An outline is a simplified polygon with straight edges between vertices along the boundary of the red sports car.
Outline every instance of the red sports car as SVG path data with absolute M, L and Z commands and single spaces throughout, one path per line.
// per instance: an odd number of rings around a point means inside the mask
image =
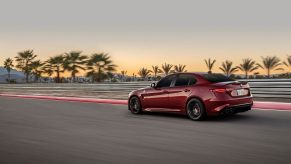
M 128 107 L 133 114 L 138 114 L 145 111 L 156 112 L 167 112 L 178 113 L 186 115 L 193 120 L 200 120 L 206 118 L 207 116 L 211 116 L 223 114 L 229 114 L 243 112 L 250 110 L 253 104 L 253 101 L 249 85 L 245 82 L 238 82 L 222 74 L 210 73 L 177 73 L 166 76 L 156 83 L 152 83 L 150 87 L 140 89 L 133 91 L 129 94 Z

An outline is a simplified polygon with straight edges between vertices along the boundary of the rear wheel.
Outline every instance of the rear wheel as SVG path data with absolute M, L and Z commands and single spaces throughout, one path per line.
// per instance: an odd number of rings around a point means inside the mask
M 200 100 L 194 98 L 190 100 L 187 104 L 187 109 L 186 109 L 188 117 L 192 120 L 198 121 L 196 120 L 202 120 L 206 118 L 206 113 L 205 108 L 203 104 Z
M 142 113 L 142 109 L 140 101 L 138 97 L 134 96 L 130 98 L 129 103 L 129 110 L 132 111 L 130 112 L 134 114 L 138 114 Z

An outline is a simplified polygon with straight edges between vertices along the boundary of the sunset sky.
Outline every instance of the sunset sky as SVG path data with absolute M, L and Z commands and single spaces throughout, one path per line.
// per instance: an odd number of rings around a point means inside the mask
M 160 65 L 165 62 L 173 64 L 185 64 L 188 71 L 207 71 L 203 59 L 209 58 L 218 59 L 214 71 L 219 71 L 218 68 L 223 60 L 228 59 L 239 65 L 242 58 L 250 57 L 260 62 L 262 56 L 275 55 L 285 60 L 287 54 L 291 54 L 291 1 L 269 1 L 247 0 L 242 1 L 232 0 L 213 1 L 205 0 L 201 1 L 187 0 L 111 0 L 81 0 L 77 1 L 67 0 L 25 0 L 1 0 L 0 11 L 0 66 L 5 58 L 16 56 L 17 52 L 32 48 L 41 60 L 45 60 L 50 56 L 56 55 L 73 50 L 80 50 L 89 55 L 95 52 L 105 52 L 110 54 L 120 70 L 127 70 L 129 75 L 137 72 L 140 67 L 149 67 L 153 65 Z

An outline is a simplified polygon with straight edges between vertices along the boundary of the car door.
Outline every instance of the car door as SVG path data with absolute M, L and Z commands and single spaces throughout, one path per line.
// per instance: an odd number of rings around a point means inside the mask
M 179 74 L 174 82 L 173 87 L 172 87 L 168 89 L 169 99 L 169 108 L 173 111 L 180 111 L 184 109 L 186 102 L 193 89 L 194 85 L 196 82 L 194 75 L 190 74 L 182 73 L 184 74 Z
M 144 108 L 147 109 L 147 108 L 151 110 L 159 110 L 163 109 L 168 108 L 169 97 L 168 93 L 168 89 L 173 85 L 174 75 L 169 75 L 162 79 L 157 83 L 155 87 L 152 87 L 151 89 L 144 91 L 146 92 L 142 94 Z

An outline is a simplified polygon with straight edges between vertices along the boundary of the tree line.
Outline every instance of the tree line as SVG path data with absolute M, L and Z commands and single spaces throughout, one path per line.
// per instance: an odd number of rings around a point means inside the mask
M 281 66 L 285 66 L 287 69 L 286 77 L 290 78 L 290 74 L 289 74 L 291 66 L 291 56 L 289 55 L 288 55 L 285 61 L 281 61 L 277 56 L 270 56 L 262 57 L 262 59 L 261 63 L 258 63 L 254 60 L 250 58 L 246 58 L 242 59 L 242 63 L 237 66 L 234 65 L 232 61 L 228 60 L 226 60 L 222 62 L 220 67 L 217 67 L 227 76 L 233 76 L 236 72 L 240 71 L 244 72 L 245 76 L 245 78 L 249 78 L 249 74 L 252 73 L 255 75 L 259 75 L 259 72 L 253 72 L 260 68 L 266 70 L 267 78 L 270 78 L 271 74 L 271 71 L 276 70 L 283 70 L 285 69 Z M 180 65 L 174 65 L 165 63 L 161 65 L 161 69 L 159 66 L 152 66 L 152 69 L 150 69 L 143 67 L 139 70 L 138 75 L 144 78 L 151 75 L 152 72 L 154 74 L 153 75 L 156 79 L 158 73 L 163 73 L 166 75 L 170 74 L 168 73 L 187 72 L 186 67 L 186 65 L 178 64 Z M 208 58 L 210 59 L 204 59 L 204 62 L 208 70 L 208 73 L 212 73 L 212 71 L 216 63 L 215 59 Z
M 49 59 L 45 61 L 38 60 L 36 55 L 33 50 L 24 50 L 26 51 L 19 52 L 15 58 L 15 61 L 12 58 L 7 58 L 4 62 L 4 66 L 8 73 L 8 80 L 10 83 L 10 73 L 13 68 L 16 68 L 25 74 L 25 78 L 27 83 L 29 82 L 29 78 L 32 74 L 36 81 L 44 74 L 50 76 L 55 75 L 55 83 L 61 83 L 61 74 L 66 71 L 70 73 L 73 82 L 75 82 L 76 76 L 80 71 L 84 71 L 87 77 L 90 77 L 92 82 L 99 82 L 113 77 L 113 72 L 115 72 L 117 67 L 111 59 L 110 55 L 103 53 L 95 53 L 89 56 L 83 55 L 81 51 L 73 51 L 66 53 L 49 57 Z M 254 73 L 252 74 L 257 75 L 260 73 L 254 72 L 260 68 L 266 70 L 267 78 L 271 77 L 271 71 L 276 70 L 284 70 L 283 65 L 288 69 L 287 73 L 287 77 L 290 77 L 289 71 L 291 67 L 291 57 L 289 54 L 285 61 L 281 61 L 277 56 L 270 56 L 262 57 L 261 64 L 250 58 L 244 58 L 239 65 L 235 66 L 231 60 L 224 60 L 218 68 L 227 76 L 232 76 L 239 70 L 245 73 L 245 78 L 249 78 L 249 74 Z M 142 79 L 151 76 L 156 80 L 159 74 L 167 75 L 172 73 L 183 72 L 187 72 L 186 65 L 181 64 L 175 65 L 165 63 L 160 66 L 156 65 L 152 66 L 151 69 L 145 67 L 139 68 L 138 74 Z M 217 61 L 214 59 L 208 58 L 210 59 L 203 59 L 209 73 L 211 73 Z M 120 72 L 123 77 L 127 75 L 127 71 L 123 70 Z M 16 65 L 13 63 L 16 62 Z
M 92 82 L 93 81 L 99 82 L 111 76 L 112 76 L 112 72 L 116 71 L 116 66 L 113 62 L 108 54 L 104 53 L 95 53 L 90 56 L 83 55 L 81 51 L 73 51 L 51 57 L 47 60 L 43 62 L 40 60 L 36 59 L 37 57 L 33 50 L 24 50 L 26 51 L 19 52 L 15 58 L 16 65 L 14 66 L 14 62 L 12 58 L 7 58 L 4 62 L 4 66 L 8 73 L 8 80 L 10 83 L 10 72 L 14 67 L 23 72 L 25 76 L 26 81 L 28 84 L 30 75 L 34 75 L 36 82 L 44 73 L 51 77 L 54 73 L 56 75 L 55 80 L 56 84 L 61 82 L 61 73 L 66 71 L 70 73 L 74 83 L 77 76 L 75 75 L 82 70 L 86 72 L 86 76 L 92 78 Z

